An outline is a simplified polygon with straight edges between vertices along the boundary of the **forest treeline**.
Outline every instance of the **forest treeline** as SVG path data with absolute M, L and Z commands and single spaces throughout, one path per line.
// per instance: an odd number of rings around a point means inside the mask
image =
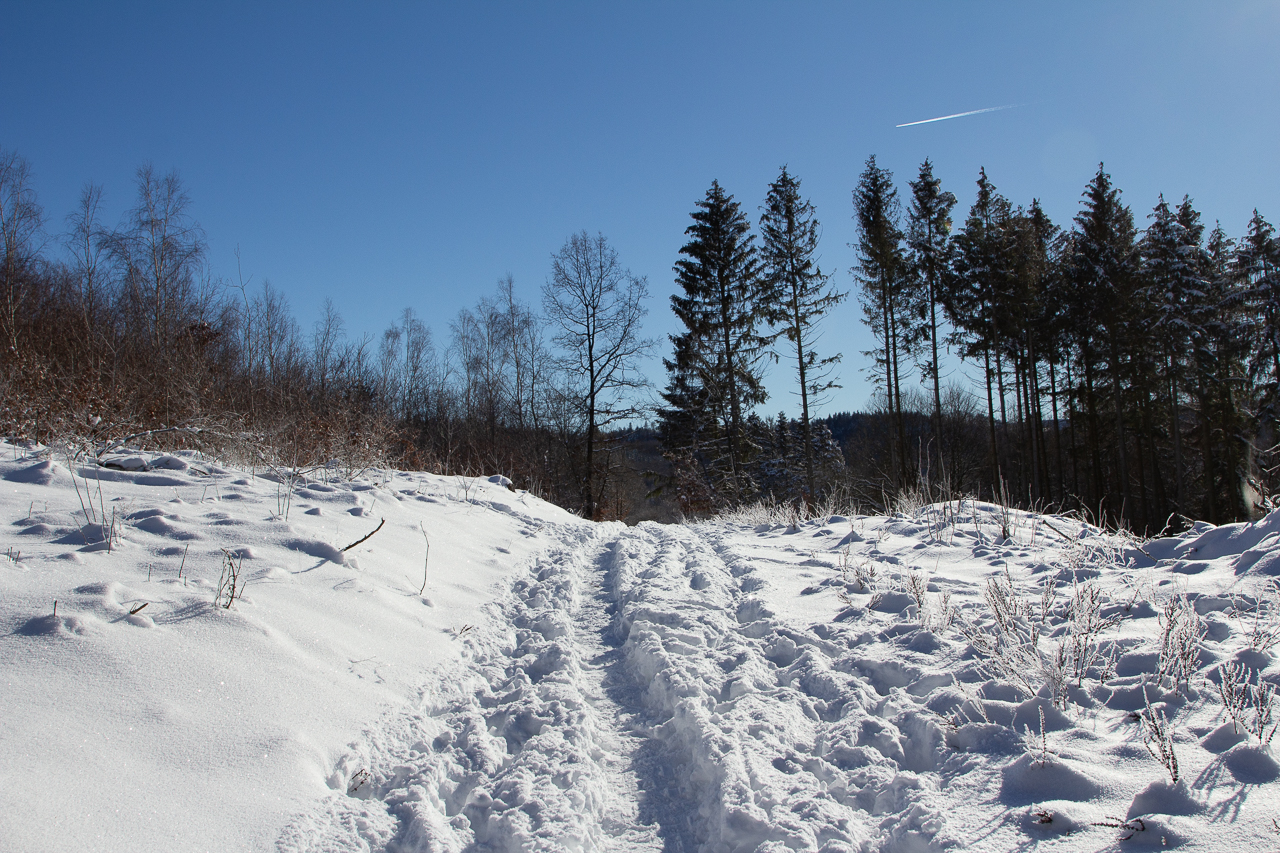
M 900 489 L 917 482 L 1076 510 L 1149 533 L 1199 517 L 1217 523 L 1252 517 L 1269 508 L 1275 491 L 1277 392 L 1280 387 L 1280 248 L 1271 225 L 1255 210 L 1242 237 L 1233 240 L 1218 223 L 1208 229 L 1189 197 L 1172 204 L 1160 196 L 1141 230 L 1102 165 L 1084 190 L 1078 213 L 1066 229 L 1051 222 L 1036 199 L 1026 207 L 1011 205 L 980 170 L 975 201 L 958 228 L 949 227 L 955 196 L 943 191 L 927 160 L 909 186 L 909 207 L 903 216 L 890 176 L 871 158 L 854 199 L 862 225 L 858 244 L 865 313 L 880 342 L 875 355 L 891 427 L 885 473 Z M 977 412 L 985 437 L 973 430 L 972 404 L 943 398 L 938 351 L 943 340 L 981 372 Z M 904 368 L 914 366 L 924 381 L 926 405 L 907 405 L 900 375 Z M 968 406 L 969 430 L 947 429 L 946 414 Z
M 975 201 L 963 221 L 952 221 L 956 201 L 925 162 L 900 198 L 892 175 L 870 158 L 852 195 L 856 293 L 875 342 L 866 368 L 878 386 L 872 411 L 819 417 L 842 356 L 823 346 L 822 318 L 847 296 L 818 265 L 820 225 L 795 176 L 784 168 L 768 190 L 756 223 L 716 181 L 696 205 L 674 268 L 677 291 L 670 304 L 683 330 L 668 341 L 661 402 L 651 406 L 639 364 L 659 344 L 641 335 L 648 283 L 626 270 L 604 236 L 572 235 L 554 256 L 538 308 L 519 301 L 510 275 L 451 321 L 441 338 L 409 308 L 380 335 L 350 335 L 331 303 L 311 329 L 300 328 L 282 295 L 266 282 L 218 280 L 209 272 L 205 240 L 178 175 L 139 169 L 134 204 L 119 224 L 102 222 L 102 189 L 90 184 L 61 228 L 49 224 L 21 156 L 0 152 L 0 335 L 0 432 L 48 444 L 166 430 L 152 439 L 297 469 L 336 463 L 353 469 L 386 462 L 449 474 L 502 473 L 544 497 L 590 517 L 663 517 L 665 506 L 695 515 L 763 498 L 813 507 L 831 499 L 887 509 L 904 495 L 919 500 L 972 496 L 1075 511 L 1149 532 L 1196 517 L 1219 523 L 1268 510 L 1276 490 L 1277 415 L 1280 410 L 1280 240 L 1257 211 L 1237 239 L 1203 223 L 1191 200 L 1159 200 L 1141 228 L 1102 166 L 1087 185 L 1076 218 L 1064 227 L 1051 223 L 1038 201 L 1015 207 L 980 171 Z M 793 375 L 799 414 L 765 416 L 764 375 L 775 365 Z M 956 355 L 979 377 L 974 385 L 957 381 Z
M 844 448 L 847 468 L 804 481 L 802 495 L 809 500 L 843 488 L 861 505 L 891 506 L 898 495 L 926 501 L 973 495 L 1019 505 L 1082 511 L 1092 518 L 1151 533 L 1198 517 L 1217 523 L 1253 517 L 1275 505 L 1280 395 L 1280 246 L 1272 226 L 1255 210 L 1242 237 L 1231 239 L 1219 224 L 1209 230 L 1189 197 L 1171 204 L 1161 196 L 1141 229 L 1102 165 L 1083 191 L 1079 212 L 1066 229 L 1051 222 L 1038 201 L 1015 207 L 980 170 L 975 201 L 963 221 L 953 225 L 954 195 L 943 189 L 927 159 L 907 187 L 905 211 L 892 175 L 869 158 L 853 195 L 857 265 L 852 271 L 866 322 L 874 335 L 871 372 L 879 391 L 877 411 L 823 418 L 823 433 L 810 435 L 808 406 L 802 406 L 803 434 L 816 451 L 833 434 Z M 831 361 L 804 349 L 824 311 L 840 298 L 816 266 L 816 218 L 785 170 L 767 200 L 757 250 L 745 218 L 717 183 L 701 204 L 677 270 L 686 294 L 672 300 L 689 331 L 677 340 L 662 420 L 664 442 L 685 451 L 676 461 L 685 481 L 720 483 L 711 493 L 741 495 L 762 491 L 748 467 L 760 444 L 738 410 L 761 402 L 762 363 L 780 334 L 792 345 L 800 390 L 819 396 Z M 979 375 L 976 391 L 943 381 L 950 350 Z M 709 302 L 701 296 L 709 281 L 715 292 Z M 776 202 L 784 186 L 792 201 Z

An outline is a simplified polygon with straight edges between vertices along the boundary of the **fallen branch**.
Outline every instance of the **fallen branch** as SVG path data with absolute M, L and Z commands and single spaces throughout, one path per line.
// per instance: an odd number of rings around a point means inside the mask
M 361 544 L 369 539 L 381 529 L 385 523 L 385 518 L 383 518 L 378 526 L 371 532 L 362 538 L 340 550 L 344 553 Z
M 129 611 L 129 615 L 135 615 L 139 613 L 143 609 L 147 606 L 149 602 L 143 602 L 143 603 Z
M 1040 519 L 1041 523 L 1046 527 L 1061 537 L 1068 542 L 1072 542 L 1071 538 L 1044 519 Z
M 147 438 L 162 434 L 180 432 L 195 436 L 208 430 L 200 427 L 184 426 L 169 427 L 147 430 L 129 435 L 105 445 L 95 454 L 95 458 L 99 460 L 105 455 L 126 446 L 131 442 L 141 438 Z

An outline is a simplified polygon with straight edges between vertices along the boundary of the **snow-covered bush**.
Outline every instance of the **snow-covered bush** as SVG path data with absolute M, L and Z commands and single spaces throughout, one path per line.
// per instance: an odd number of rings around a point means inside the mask
M 1256 602 L 1251 608 L 1248 638 L 1250 648 L 1258 652 L 1267 652 L 1280 641 L 1280 582 L 1273 578 L 1262 585 L 1256 597 Z

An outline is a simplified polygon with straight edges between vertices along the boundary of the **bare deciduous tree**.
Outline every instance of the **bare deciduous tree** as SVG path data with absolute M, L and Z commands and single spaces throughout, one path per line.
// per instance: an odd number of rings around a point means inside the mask
M 453 347 L 464 381 L 463 392 L 466 417 L 483 419 L 488 439 L 491 443 L 495 440 L 499 423 L 503 419 L 510 392 L 508 377 L 509 350 L 506 317 L 498 302 L 487 297 L 481 297 L 474 310 L 464 308 L 452 325 Z
M 33 265 L 39 259 L 39 249 L 34 243 L 42 225 L 43 214 L 30 183 L 30 167 L 26 160 L 14 153 L 0 150 L 0 287 L 3 291 L 4 305 L 4 343 L 9 349 L 9 357 L 16 359 L 19 355 L 18 329 L 19 315 L 26 298 Z
M 99 213 L 103 191 L 99 185 L 87 184 L 82 191 L 78 209 L 68 216 L 69 231 L 64 238 L 72 260 L 71 272 L 78 287 L 80 316 L 86 340 L 94 334 L 94 325 L 107 296 L 104 292 L 105 264 L 103 244 L 106 235 L 99 221 Z
M 647 384 L 638 371 L 638 363 L 654 343 L 641 337 L 640 323 L 647 310 L 642 303 L 648 295 L 647 281 L 620 266 L 617 253 L 602 234 L 592 238 L 584 231 L 569 237 L 560 251 L 552 256 L 552 272 L 543 289 L 543 305 L 547 320 L 557 330 L 552 340 L 562 349 L 561 365 L 574 380 L 574 399 L 582 419 L 586 435 L 583 487 L 584 512 L 593 519 L 597 514 L 598 492 L 595 479 L 596 453 L 601 429 L 640 414 L 639 406 L 630 398 L 630 392 Z
M 322 399 L 326 398 L 337 376 L 342 372 L 344 364 L 342 345 L 345 338 L 345 323 L 330 298 L 326 299 L 322 307 L 321 316 L 314 325 L 311 350 L 313 377 L 318 386 L 318 396 Z
M 202 230 L 188 215 L 190 200 L 176 171 L 160 177 L 149 163 L 139 169 L 137 175 L 138 204 L 129 213 L 126 227 L 113 238 L 111 246 L 124 278 L 124 297 L 130 302 L 134 321 L 155 355 L 163 354 L 178 330 L 172 328 L 173 322 L 196 299 L 198 286 L 197 275 L 204 261 L 205 247 Z
M 543 339 L 543 327 L 538 317 L 514 296 L 514 277 L 508 273 L 499 283 L 498 300 L 505 317 L 506 340 L 511 368 L 511 392 L 515 424 L 521 428 L 538 427 L 540 420 L 541 398 L 545 391 L 548 368 Z

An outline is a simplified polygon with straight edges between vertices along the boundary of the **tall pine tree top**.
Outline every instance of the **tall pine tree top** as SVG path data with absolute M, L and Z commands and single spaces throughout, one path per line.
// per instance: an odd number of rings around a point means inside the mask
M 847 295 L 826 286 L 829 279 L 816 264 L 820 228 L 812 204 L 799 195 L 800 182 L 784 168 L 779 177 L 770 187 L 760 224 L 763 240 L 761 255 L 761 306 L 765 319 L 793 344 L 801 341 L 806 349 L 812 344 L 811 326 L 828 310 L 843 300 Z M 810 360 L 807 365 L 811 367 L 817 363 Z
M 686 328 L 683 333 L 670 337 L 675 347 L 673 359 L 665 362 L 670 378 L 666 399 L 673 407 L 662 415 L 671 428 L 671 441 L 686 442 L 691 428 L 704 432 L 710 419 L 718 420 L 726 433 L 729 463 L 736 486 L 746 487 L 738 476 L 738 464 L 744 448 L 740 438 L 746 412 L 767 398 L 762 381 L 761 361 L 766 342 L 756 331 L 761 318 L 759 264 L 750 225 L 737 202 L 714 180 L 704 199 L 698 202 L 686 234 L 688 239 L 674 268 L 681 291 L 671 297 L 673 311 Z
M 817 335 L 815 326 L 825 312 L 844 299 L 846 295 L 827 286 L 827 279 L 816 264 L 819 227 L 813 206 L 799 194 L 800 182 L 783 167 L 779 177 L 770 187 L 760 224 L 763 235 L 762 263 L 762 307 L 765 318 L 776 330 L 773 339 L 785 338 L 794 357 L 801 401 L 801 431 L 803 436 L 807 494 L 813 497 L 817 491 L 810 425 L 810 409 L 822 394 L 837 385 L 826 378 L 840 355 L 819 359 L 813 348 Z
M 1131 286 L 1134 260 L 1133 251 L 1136 235 L 1132 212 L 1120 200 L 1120 190 L 1112 185 L 1110 176 L 1102 163 L 1083 194 L 1082 208 L 1075 218 L 1077 236 L 1073 261 L 1074 270 L 1080 281 L 1095 288 L 1103 308 L 1108 298 L 1123 302 L 1127 287 Z
M 958 330 L 956 342 L 964 344 L 963 355 L 972 356 L 997 340 L 996 307 L 1009 288 L 1013 255 L 1008 224 L 1013 214 L 1011 204 L 997 190 L 986 174 L 985 168 L 981 168 L 977 184 L 977 194 L 963 227 L 953 238 L 952 274 L 946 282 L 942 300 L 952 325 Z
M 761 280 L 767 311 L 776 311 L 777 306 L 772 304 L 789 288 L 812 289 L 814 282 L 820 284 L 824 277 L 815 262 L 819 237 L 819 227 L 812 204 L 800 197 L 800 182 L 783 167 L 778 179 L 771 184 L 760 225 L 763 241 L 761 252 L 762 270 Z
M 1274 419 L 1280 420 L 1280 241 L 1275 236 L 1275 228 L 1255 209 L 1247 233 L 1240 243 L 1236 255 L 1237 273 L 1243 284 L 1243 296 L 1246 306 L 1255 318 L 1252 355 L 1250 365 L 1251 373 L 1260 384 L 1265 407 Z
M 676 281 L 684 293 L 671 296 L 673 311 L 694 336 L 712 335 L 729 341 L 729 349 L 747 354 L 758 352 L 762 344 L 755 333 L 759 318 L 756 308 L 759 289 L 759 264 L 749 221 L 731 195 L 726 194 L 716 180 L 703 199 L 691 215 L 693 222 L 685 231 L 689 241 L 679 250 L 684 257 L 675 264 Z
M 1142 265 L 1145 282 L 1144 299 L 1147 309 L 1153 313 L 1154 326 L 1169 356 L 1179 359 L 1190 331 L 1192 308 L 1203 300 L 1205 287 L 1204 279 L 1207 263 L 1199 242 L 1204 228 L 1199 222 L 1199 215 L 1186 198 L 1174 213 L 1162 194 L 1151 216 L 1152 222 L 1141 240 Z
M 929 354 L 921 365 L 926 377 L 932 377 L 935 390 L 935 409 L 940 408 L 938 365 L 938 308 L 941 303 L 943 283 L 949 273 L 950 255 L 951 212 L 956 202 L 954 194 L 942 190 L 940 180 L 934 176 L 931 163 L 927 158 L 920 167 L 917 179 L 909 184 L 912 194 L 908 215 L 906 239 L 911 277 L 909 297 L 912 319 L 910 336 L 913 340 L 923 340 L 929 343 Z
M 931 163 L 927 158 L 921 165 L 917 179 L 910 183 L 912 198 L 908 214 L 906 241 L 916 273 L 927 281 L 938 282 L 945 271 L 948 261 L 949 247 L 948 243 L 952 225 L 951 211 L 957 201 L 954 194 L 942 190 L 940 180 L 934 176 Z
M 858 225 L 858 266 L 854 271 L 866 286 L 876 289 L 890 287 L 901 278 L 904 261 L 901 245 L 903 237 L 899 224 L 901 207 L 890 171 L 877 167 L 875 155 L 868 158 L 858 185 L 854 192 L 855 219 Z

